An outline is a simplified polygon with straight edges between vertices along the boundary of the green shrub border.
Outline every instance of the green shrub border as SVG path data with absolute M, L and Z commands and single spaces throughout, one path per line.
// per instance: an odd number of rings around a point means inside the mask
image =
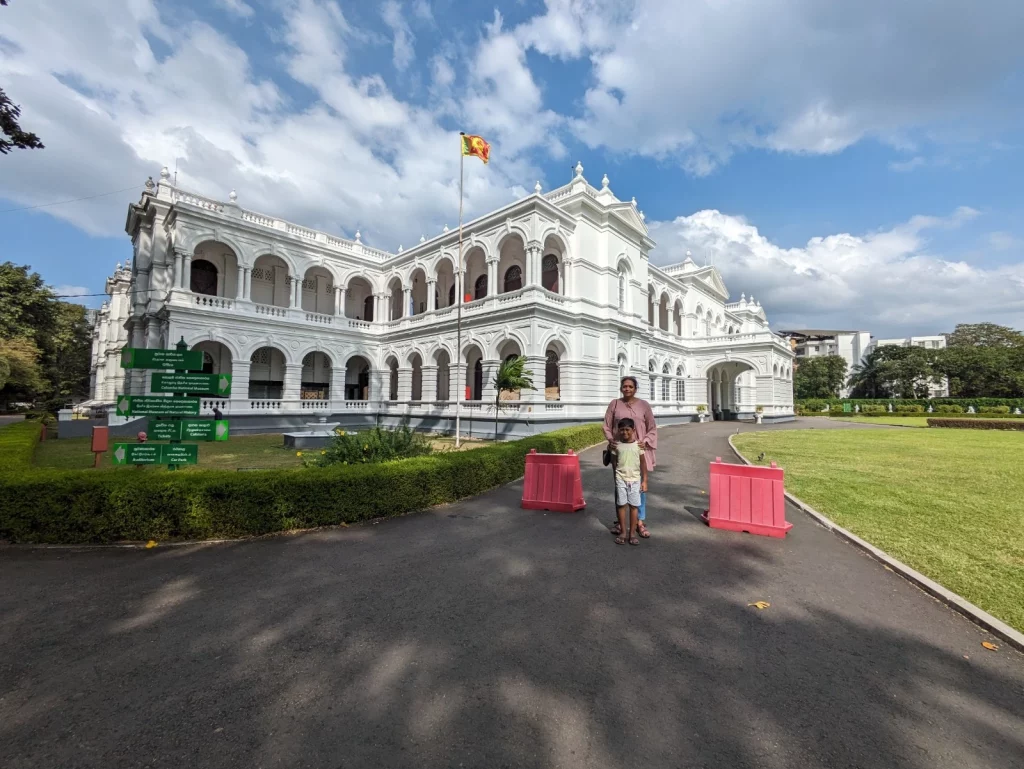
M 126 541 L 235 538 L 346 523 L 406 513 L 472 496 L 523 476 L 525 454 L 534 449 L 542 453 L 563 453 L 592 446 L 605 440 L 600 425 L 582 425 L 511 442 L 460 452 L 448 452 L 382 464 L 237 472 L 216 470 L 193 473 L 71 470 L 39 470 L 12 466 L 18 462 L 31 462 L 31 451 L 25 460 L 26 437 L 18 430 L 9 439 L 14 450 L 0 479 L 0 539 L 21 543 L 99 544 Z
M 996 430 L 1009 430 L 1024 431 L 1024 421 L 1018 420 L 990 419 L 963 419 L 958 416 L 953 418 L 927 418 L 928 427 L 943 428 Z
M 953 413 L 933 412 L 932 414 L 919 412 L 896 411 L 890 413 L 884 411 L 879 413 L 862 411 L 858 413 L 852 412 L 846 413 L 834 411 L 820 414 L 824 416 L 830 416 L 834 418 L 849 417 L 868 417 L 872 418 L 901 417 L 972 419 L 997 419 L 1024 420 L 1024 414 L 1018 415 L 1010 413 Z
M 796 406 L 804 406 L 807 402 L 812 402 L 841 407 L 845 402 L 854 405 L 881 405 L 886 406 L 891 403 L 895 409 L 902 405 L 920 405 L 926 409 L 929 405 L 936 407 L 940 405 L 959 405 L 965 410 L 972 405 L 976 410 L 982 407 L 1007 406 L 1011 409 L 1020 407 L 1024 412 L 1024 398 L 980 398 L 944 398 L 922 399 L 880 398 L 876 399 L 854 398 L 801 399 L 796 401 Z

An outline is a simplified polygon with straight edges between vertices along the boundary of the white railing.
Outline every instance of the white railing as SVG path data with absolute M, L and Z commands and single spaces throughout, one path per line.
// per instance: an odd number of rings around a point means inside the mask
M 316 232 L 297 225 L 286 223 L 286 231 L 290 234 L 307 240 L 316 241 L 317 239 L 317 234 Z
M 283 401 L 279 400 L 249 400 L 249 407 L 251 411 L 277 411 L 281 409 Z
M 224 209 L 224 204 L 214 200 L 201 196 L 172 189 L 172 201 L 175 203 L 183 203 L 207 210 L 219 213 L 223 213 Z
M 546 193 L 544 197 L 550 202 L 562 199 L 569 196 L 572 191 L 572 184 L 569 184 Z
M 205 295 L 195 295 L 194 300 L 195 305 L 201 307 L 224 309 L 232 309 L 233 304 L 232 300 L 220 297 Z
M 367 321 L 357 320 L 359 319 L 348 319 L 347 324 L 349 328 L 368 330 L 371 328 L 371 323 Z
M 305 410 L 330 410 L 330 401 L 326 400 L 305 399 L 300 401 L 301 408 Z
M 330 325 L 332 324 L 332 316 L 318 314 L 311 312 L 305 312 L 305 320 L 308 322 Z
M 366 411 L 370 410 L 370 401 L 347 400 L 343 402 L 346 410 L 359 410 Z
M 545 411 L 561 411 L 565 408 L 564 404 L 560 403 L 544 403 Z
M 246 221 L 270 228 L 275 228 L 275 221 L 273 218 L 243 210 L 241 213 L 241 218 Z
M 288 314 L 288 308 L 256 304 L 255 307 L 255 313 L 262 315 L 266 315 L 278 317 L 286 317 Z
M 212 413 L 213 408 L 218 408 L 223 412 L 228 408 L 229 402 L 224 399 L 201 399 L 200 407 L 201 413 L 209 412 Z

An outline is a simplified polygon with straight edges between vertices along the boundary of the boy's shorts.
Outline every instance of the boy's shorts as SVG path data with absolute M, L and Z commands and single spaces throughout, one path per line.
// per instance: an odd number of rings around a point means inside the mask
M 628 504 L 629 506 L 639 508 L 641 501 L 641 481 L 627 482 L 617 477 L 615 481 L 616 493 L 616 504 L 620 507 Z

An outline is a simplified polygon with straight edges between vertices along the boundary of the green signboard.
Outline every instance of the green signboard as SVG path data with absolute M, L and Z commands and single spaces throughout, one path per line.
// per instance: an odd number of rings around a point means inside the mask
M 147 433 L 149 440 L 186 440 L 227 441 L 229 436 L 228 420 L 158 420 L 150 419 Z
M 231 374 L 173 373 L 154 373 L 151 377 L 151 391 L 155 393 L 207 393 L 225 396 L 230 395 L 231 387 Z
M 119 396 L 116 405 L 116 416 L 198 416 L 200 407 L 200 398 L 151 396 Z
M 170 465 L 189 464 L 196 464 L 198 459 L 198 446 L 194 444 L 136 444 L 116 443 L 113 448 L 113 461 L 114 465 L 139 464 L 166 464 Z
M 203 367 L 203 351 L 197 350 L 123 348 L 121 358 L 121 367 L 127 369 L 156 369 L 189 370 L 201 371 Z

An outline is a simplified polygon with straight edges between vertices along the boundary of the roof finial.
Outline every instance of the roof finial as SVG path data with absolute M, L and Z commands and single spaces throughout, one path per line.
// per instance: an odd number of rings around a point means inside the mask
M 602 188 L 604 189 L 608 189 L 610 182 L 609 178 L 607 174 L 604 174 L 602 180 Z
M 541 184 L 538 179 L 535 185 L 534 190 L 536 194 L 540 194 L 542 190 L 542 188 Z
M 645 220 L 645 215 L 643 211 L 641 211 L 643 210 L 639 211 L 639 216 L 642 222 L 643 221 Z
M 426 239 L 425 240 L 425 236 L 421 235 L 421 237 L 419 241 L 420 243 L 424 243 Z
M 745 292 L 741 292 L 741 303 L 745 304 L 746 303 L 746 299 Z
M 575 168 L 575 173 L 576 177 L 582 177 L 584 169 L 582 164 L 579 160 Z
M 447 224 L 445 224 L 443 231 L 444 233 L 448 233 L 449 232 L 449 228 Z
M 163 166 L 160 173 L 160 178 L 165 181 L 170 178 L 170 173 L 167 166 Z
M 236 203 L 238 196 L 236 191 L 233 187 L 231 191 L 229 194 L 229 200 L 230 200 L 232 204 Z
M 398 253 L 401 254 L 403 253 L 404 249 L 402 245 L 399 245 L 398 249 Z
M 357 243 L 361 243 L 361 233 L 358 229 L 355 235 L 355 242 Z
M 122 266 L 120 262 L 118 261 L 115 268 L 115 272 L 120 272 L 122 268 Z
M 149 176 L 145 184 L 145 189 L 148 191 L 152 191 L 156 186 L 152 176 Z
M 637 201 L 635 197 L 636 196 L 633 196 L 631 201 L 633 206 L 636 207 L 637 207 Z

